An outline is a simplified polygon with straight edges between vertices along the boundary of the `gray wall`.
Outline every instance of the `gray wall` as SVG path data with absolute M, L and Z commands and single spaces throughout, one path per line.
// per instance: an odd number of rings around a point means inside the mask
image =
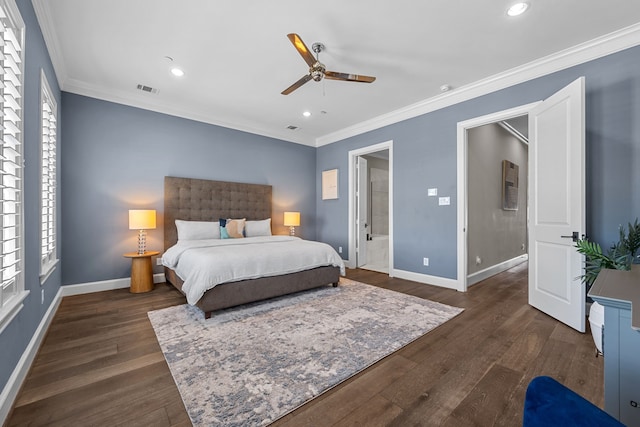
M 40 257 L 40 240 L 39 236 L 40 222 L 40 118 L 40 74 L 43 69 L 58 105 L 60 115 L 60 92 L 57 82 L 32 5 L 30 0 L 16 0 L 26 27 L 24 99 L 23 98 L 24 152 L 25 167 L 24 172 L 25 249 L 24 269 L 25 289 L 31 292 L 24 302 L 24 306 L 17 316 L 0 335 L 0 389 L 4 388 L 19 359 L 22 355 L 58 290 L 61 282 L 61 269 L 59 264 L 42 287 L 39 280 Z M 58 127 L 58 141 L 63 137 L 62 126 Z M 45 301 L 41 304 L 41 289 L 45 290 Z M 63 144 L 58 145 L 58 156 L 64 149 Z M 60 221 L 56 231 L 61 236 Z M 58 193 L 62 190 L 58 178 Z M 62 213 L 58 205 L 58 219 Z M 57 241 L 62 246 L 62 238 Z M 60 258 L 60 245 L 57 253 Z
M 469 129 L 467 134 L 468 142 L 468 162 L 467 187 L 468 209 L 467 246 L 468 250 L 467 271 L 469 275 L 517 257 L 527 252 L 527 176 L 528 146 L 496 123 Z M 519 166 L 518 210 L 504 210 L 502 200 L 502 160 L 507 160 Z M 477 256 L 481 261 L 477 263 Z
M 580 76 L 586 76 L 587 231 L 590 237 L 607 246 L 617 239 L 617 228 L 640 215 L 640 119 L 640 46 L 624 51 L 423 115 L 321 147 L 317 154 L 317 177 L 322 170 L 339 168 L 339 200 L 327 201 L 317 199 L 318 239 L 348 249 L 348 200 L 341 195 L 348 194 L 348 151 L 390 140 L 394 141 L 394 268 L 402 270 L 453 279 L 457 279 L 456 174 L 456 127 L 458 122 L 537 101 L 548 97 Z M 427 188 L 438 187 L 439 196 L 451 196 L 451 206 L 438 206 L 436 198 L 427 196 Z M 422 266 L 422 257 L 430 257 L 430 266 Z
M 283 227 L 283 211 L 290 210 L 301 211 L 301 226 L 295 232 L 308 239 L 315 239 L 315 152 L 314 148 L 90 98 L 64 92 L 63 97 L 63 127 L 65 131 L 62 174 L 63 238 L 66 243 L 62 255 L 63 285 L 129 277 L 131 263 L 121 255 L 137 249 L 137 232 L 128 230 L 128 209 L 157 209 L 158 220 L 157 229 L 148 231 L 147 246 L 149 250 L 163 250 L 163 176 L 174 176 L 273 185 L 274 233 L 286 234 L 288 230 Z M 161 272 L 160 267 L 154 266 L 156 272 Z

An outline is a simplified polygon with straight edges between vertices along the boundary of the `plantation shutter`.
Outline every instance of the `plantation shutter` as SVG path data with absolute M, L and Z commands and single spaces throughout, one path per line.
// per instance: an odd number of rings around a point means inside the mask
M 2 241 L 0 267 L 0 309 L 9 303 L 23 288 L 22 270 L 23 266 L 21 241 L 23 241 L 22 218 L 23 207 L 22 203 L 23 171 L 22 146 L 22 71 L 21 42 L 20 31 L 16 28 L 8 17 L 6 3 L 2 1 L 0 9 L 0 31 L 2 36 L 0 42 L 1 55 L 0 62 L 0 187 L 2 198 L 0 204 L 0 237 Z
M 46 275 L 53 267 L 57 261 L 56 254 L 56 173 L 57 154 L 56 147 L 57 135 L 56 105 L 52 97 L 44 73 L 41 80 L 42 88 L 42 129 L 41 190 L 41 276 Z

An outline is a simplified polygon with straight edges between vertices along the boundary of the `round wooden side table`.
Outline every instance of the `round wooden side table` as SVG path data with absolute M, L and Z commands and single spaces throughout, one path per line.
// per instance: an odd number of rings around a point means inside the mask
M 148 251 L 143 254 L 139 254 L 135 252 L 126 253 L 122 256 L 132 259 L 130 291 L 132 293 L 142 293 L 151 291 L 154 287 L 151 257 L 159 255 L 160 251 Z

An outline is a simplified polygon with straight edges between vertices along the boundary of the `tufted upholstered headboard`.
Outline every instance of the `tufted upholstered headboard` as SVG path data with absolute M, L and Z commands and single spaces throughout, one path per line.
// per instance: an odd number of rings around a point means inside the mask
M 175 219 L 198 221 L 216 221 L 221 218 L 245 218 L 249 220 L 262 220 L 272 217 L 272 186 L 268 185 L 239 183 L 198 179 L 171 177 L 164 177 L 164 247 L 165 251 L 177 242 L 177 230 L 175 224 Z

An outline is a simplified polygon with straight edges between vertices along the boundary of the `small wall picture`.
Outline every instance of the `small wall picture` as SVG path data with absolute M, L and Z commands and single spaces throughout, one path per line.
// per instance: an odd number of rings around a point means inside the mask
M 334 169 L 330 170 L 322 171 L 322 200 L 338 199 L 338 169 Z
M 503 210 L 518 210 L 518 197 L 519 175 L 519 169 L 518 165 L 507 160 L 503 160 L 502 165 L 502 192 Z

